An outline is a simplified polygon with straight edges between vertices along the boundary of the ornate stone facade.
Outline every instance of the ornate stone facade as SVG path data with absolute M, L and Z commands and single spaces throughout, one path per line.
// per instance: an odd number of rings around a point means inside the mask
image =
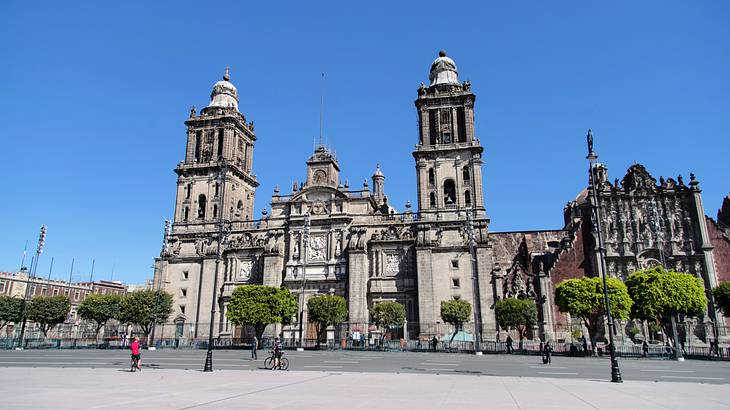
M 412 211 L 409 203 L 400 213 L 387 200 L 384 174 L 378 165 L 370 183 L 355 188 L 340 180 L 340 165 L 332 152 L 320 145 L 306 162 L 306 179 L 285 193 L 277 186 L 261 219 L 252 220 L 253 199 L 258 182 L 252 172 L 254 128 L 237 109 L 237 92 L 227 75 L 214 86 L 211 103 L 198 116 L 193 108 L 186 124 L 188 128 L 186 159 L 177 166 L 178 186 L 174 226 L 156 263 L 156 283 L 162 283 L 174 296 L 175 312 L 171 320 L 180 323 L 208 323 L 213 293 L 214 275 L 218 272 L 216 334 L 222 337 L 240 337 L 242 330 L 233 328 L 225 318 L 225 309 L 234 287 L 249 284 L 284 286 L 307 299 L 313 295 L 325 293 L 342 295 L 348 300 L 349 324 L 367 334 L 370 307 L 383 300 L 398 301 L 406 307 L 409 335 L 429 337 L 439 332 L 440 302 L 461 297 L 479 308 L 477 313 L 484 340 L 498 337 L 493 304 L 502 297 L 532 298 L 538 303 L 540 324 L 532 335 L 541 335 L 567 319 L 552 304 L 554 285 L 567 278 L 595 274 L 596 253 L 587 190 L 566 206 L 564 230 L 489 233 L 482 188 L 482 147 L 474 129 L 474 96 L 469 82 L 459 82 L 456 64 L 442 52 L 431 66 L 430 85 L 420 84 L 415 103 L 419 120 L 418 143 L 414 151 L 419 210 Z M 697 180 L 692 175 L 687 186 L 681 177 L 656 180 L 639 164 L 632 166 L 621 182 L 609 183 L 605 165 L 599 165 L 598 187 L 607 247 L 609 275 L 623 277 L 635 269 L 664 261 L 668 266 L 703 277 L 709 289 L 718 279 Z M 475 253 L 474 275 L 466 230 L 468 212 L 474 229 Z M 726 232 L 712 237 L 712 241 L 728 242 L 726 215 L 712 232 Z M 208 326 L 194 326 L 192 337 L 206 337 Z M 218 265 L 219 223 L 224 233 Z

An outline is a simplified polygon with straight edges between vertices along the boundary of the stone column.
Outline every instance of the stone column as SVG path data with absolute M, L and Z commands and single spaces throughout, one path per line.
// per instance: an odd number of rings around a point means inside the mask
M 703 280 L 705 284 L 706 295 L 708 300 L 708 312 L 709 316 L 714 323 L 718 324 L 718 316 L 712 292 L 712 289 L 718 285 L 717 275 L 715 269 L 713 250 L 714 248 L 710 240 L 701 195 L 701 191 L 699 187 L 699 183 L 692 174 L 690 184 L 692 191 L 692 212 L 700 234 L 700 247 L 703 257 Z M 719 323 L 723 323 L 722 318 Z M 720 327 L 724 330 L 724 326 Z
M 282 274 L 284 267 L 284 256 L 277 253 L 265 253 L 263 256 L 264 260 L 263 267 L 264 265 L 263 276 L 263 285 L 268 286 L 280 287 L 282 283 Z
M 367 301 L 367 285 L 368 275 L 367 277 L 368 268 L 367 253 L 363 250 L 350 248 L 348 252 L 348 291 L 349 313 L 349 321 L 351 325 L 356 325 L 360 327 L 363 333 L 367 335 L 368 329 L 369 317 Z
M 419 324 L 422 336 L 433 337 L 436 330 L 437 314 L 435 309 L 435 296 L 433 278 L 432 253 L 430 248 L 423 247 L 421 248 L 416 248 L 416 261 L 419 316 Z
M 478 274 L 479 308 L 481 327 L 481 336 L 482 340 L 494 339 L 497 329 L 496 318 L 493 307 L 495 302 L 492 284 L 493 259 L 491 249 L 484 244 L 478 244 L 476 251 L 477 266 Z

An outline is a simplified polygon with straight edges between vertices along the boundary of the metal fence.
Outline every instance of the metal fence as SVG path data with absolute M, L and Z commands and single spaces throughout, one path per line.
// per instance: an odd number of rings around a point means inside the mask
M 467 325 L 458 330 L 447 324 L 440 323 L 424 325 L 410 322 L 406 326 L 383 331 L 372 325 L 352 324 L 345 323 L 328 329 L 319 342 L 311 325 L 306 328 L 303 340 L 299 342 L 297 326 L 269 326 L 260 343 L 259 349 L 268 349 L 273 343 L 274 332 L 278 332 L 286 349 L 296 348 L 328 350 L 419 351 L 451 352 L 455 353 L 474 352 L 473 328 Z M 180 349 L 203 349 L 208 347 L 208 323 L 167 323 L 155 326 L 155 337 L 145 335 L 138 327 L 111 323 L 96 334 L 94 325 L 86 324 L 65 324 L 52 329 L 46 337 L 33 325 L 29 323 L 23 343 L 23 349 L 126 349 L 132 337 L 139 337 L 144 347 Z M 585 348 L 582 337 L 588 334 L 583 327 L 575 326 L 557 326 L 549 330 L 530 329 L 527 339 L 520 341 L 516 332 L 482 331 L 481 351 L 486 354 L 542 355 L 542 340 L 550 340 L 554 356 L 606 356 L 606 341 L 603 333 L 597 337 L 595 348 L 587 341 Z M 715 360 L 730 360 L 730 329 L 709 327 L 705 324 L 695 325 L 685 323 L 678 326 L 679 345 L 685 357 L 692 359 Z M 660 328 L 643 325 L 642 332 L 630 332 L 631 326 L 625 323 L 618 326 L 615 351 L 619 358 L 673 358 L 672 344 L 666 343 L 673 338 Z M 217 328 L 214 343 L 215 349 L 251 349 L 253 338 L 253 328 Z M 5 328 L 0 335 L 0 350 L 19 347 L 19 329 Z M 649 343 L 646 350 L 642 347 L 644 339 Z M 512 343 L 508 346 L 507 335 L 511 335 Z

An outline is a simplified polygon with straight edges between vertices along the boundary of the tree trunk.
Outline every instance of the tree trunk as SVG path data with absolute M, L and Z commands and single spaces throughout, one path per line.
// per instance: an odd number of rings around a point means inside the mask
M 585 323 L 587 330 L 588 328 L 589 337 L 591 344 L 591 355 L 595 357 L 596 355 L 597 357 L 596 342 L 596 335 L 597 331 L 595 323 L 591 324 L 591 322 L 587 320 L 584 320 L 584 325 Z
M 262 341 L 263 335 L 264 332 L 267 325 L 257 324 L 253 326 L 257 337 L 259 341 Z
M 320 343 L 322 338 L 322 334 L 326 327 L 321 325 L 322 324 L 317 324 L 315 325 L 316 335 L 317 333 L 316 349 L 319 350 L 320 348 Z

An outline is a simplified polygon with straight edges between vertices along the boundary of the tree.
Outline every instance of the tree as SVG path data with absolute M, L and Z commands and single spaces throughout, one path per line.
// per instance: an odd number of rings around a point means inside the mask
M 700 278 L 693 275 L 666 270 L 659 266 L 649 268 L 635 272 L 627 278 L 626 285 L 634 305 L 631 311 L 632 317 L 645 320 L 657 320 L 663 325 L 666 332 L 674 334 L 671 324 L 678 314 L 690 316 L 695 316 L 703 313 L 707 304 L 704 286 Z
M 7 296 L 0 296 L 0 329 L 4 328 L 8 324 L 12 322 L 15 323 L 19 323 L 22 319 L 23 299 Z
M 451 300 L 447 301 L 441 301 L 440 308 L 440 314 L 443 321 L 454 326 L 454 331 L 452 334 L 450 342 L 452 342 L 458 331 L 462 330 L 464 323 L 468 322 L 471 314 L 472 308 L 469 302 L 461 300 Z
M 722 311 L 725 317 L 730 317 L 730 282 L 723 282 L 718 286 L 713 289 L 713 294 L 716 306 L 716 307 Z
M 505 298 L 495 302 L 495 312 L 496 320 L 500 328 L 507 330 L 514 328 L 518 331 L 520 342 L 520 350 L 522 347 L 522 343 L 529 328 L 537 323 L 537 312 L 535 303 L 529 299 Z
M 261 339 L 266 328 L 269 324 L 276 323 L 289 324 L 297 311 L 297 301 L 295 296 L 290 293 L 288 289 L 257 285 L 247 285 L 235 287 L 228 305 L 226 316 L 234 325 L 243 326 L 252 326 L 255 330 L 257 338 Z
M 404 325 L 405 319 L 405 309 L 403 305 L 397 302 L 389 301 L 384 301 L 376 304 L 370 311 L 371 319 L 375 325 L 383 330 L 381 337 L 381 343 L 388 331 L 393 328 Z
M 172 300 L 172 295 L 163 290 L 144 289 L 129 293 L 122 298 L 120 311 L 117 319 L 121 322 L 138 325 L 147 337 L 155 324 L 164 324 L 173 311 Z
M 602 278 L 593 277 L 584 277 L 579 279 L 569 279 L 562 282 L 556 287 L 555 296 L 555 302 L 560 311 L 570 313 L 572 317 L 580 318 L 588 330 L 592 348 L 595 352 L 596 336 L 599 324 L 605 314 L 605 303 Z M 607 278 L 607 285 L 610 311 L 613 318 L 628 319 L 633 302 L 629 296 L 626 285 L 620 280 L 615 278 Z
M 321 340 L 328 326 L 335 326 L 346 320 L 348 313 L 346 300 L 342 296 L 334 295 L 323 295 L 310 298 L 307 303 L 308 321 L 315 324 L 317 335 L 317 347 L 319 348 Z
M 77 310 L 79 315 L 82 319 L 94 321 L 96 325 L 95 333 L 98 337 L 99 330 L 106 325 L 109 320 L 120 317 L 121 308 L 123 297 L 119 295 L 109 294 L 110 295 L 93 294 L 86 297 L 79 305 Z
M 30 301 L 27 310 L 27 316 L 28 320 L 32 321 L 39 325 L 44 336 L 47 336 L 47 332 L 57 325 L 65 321 L 70 311 L 70 302 L 67 296 L 37 296 Z

